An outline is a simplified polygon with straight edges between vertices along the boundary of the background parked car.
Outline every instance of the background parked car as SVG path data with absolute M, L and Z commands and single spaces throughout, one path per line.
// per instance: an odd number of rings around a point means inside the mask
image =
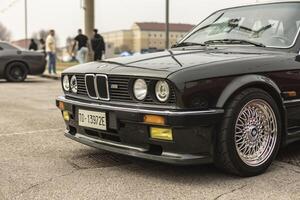
M 4 78 L 9 81 L 14 82 L 21 82 L 25 80 L 28 75 L 38 75 L 43 73 L 45 69 L 46 63 L 45 57 L 43 53 L 39 52 L 24 50 L 18 47 L 8 43 L 4 42 L 0 42 L 0 78 Z

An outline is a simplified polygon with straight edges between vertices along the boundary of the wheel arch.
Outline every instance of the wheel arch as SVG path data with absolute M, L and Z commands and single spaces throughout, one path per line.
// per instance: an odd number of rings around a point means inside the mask
M 238 77 L 228 84 L 226 88 L 224 89 L 219 98 L 216 105 L 217 108 L 224 108 L 229 101 L 236 95 L 240 92 L 248 88 L 256 88 L 261 89 L 265 91 L 270 95 L 272 96 L 276 103 L 280 111 L 282 123 L 282 145 L 284 145 L 286 141 L 287 127 L 287 119 L 286 110 L 284 106 L 283 101 L 281 94 L 281 90 L 279 88 L 276 83 L 269 78 L 261 75 L 246 75 L 244 76 Z

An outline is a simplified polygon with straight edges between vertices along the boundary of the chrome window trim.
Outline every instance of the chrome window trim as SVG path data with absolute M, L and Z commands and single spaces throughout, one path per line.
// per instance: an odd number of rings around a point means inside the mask
M 94 76 L 94 85 L 96 92 L 97 97 L 98 95 L 98 99 L 108 101 L 110 100 L 110 95 L 109 88 L 108 84 L 109 86 L 108 80 L 108 76 L 104 74 L 96 74 L 96 76 Z M 105 77 L 106 81 L 107 97 L 108 98 L 104 98 L 100 97 L 98 90 L 97 77 Z
M 268 48 L 272 48 L 285 49 L 289 49 L 295 46 L 299 36 L 300 32 L 300 28 L 298 28 L 298 30 L 293 42 L 290 46 L 285 47 L 275 46 L 265 46 Z
M 93 74 L 85 74 L 85 85 L 87 93 L 89 97 L 89 98 L 94 99 L 99 99 L 98 95 L 97 94 L 97 90 L 95 87 L 95 91 L 96 97 L 91 96 L 88 89 L 86 80 L 87 76 L 92 76 L 94 81 L 94 88 L 95 86 L 95 75 Z

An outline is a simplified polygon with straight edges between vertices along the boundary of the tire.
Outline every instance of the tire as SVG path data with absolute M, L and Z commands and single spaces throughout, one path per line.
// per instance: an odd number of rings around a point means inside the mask
M 272 97 L 268 93 L 263 90 L 254 88 L 249 88 L 236 95 L 226 106 L 224 118 L 219 132 L 216 139 L 215 163 L 217 167 L 227 172 L 237 175 L 245 177 L 255 176 L 261 174 L 267 170 L 276 156 L 280 147 L 281 141 L 281 119 L 280 112 L 276 103 Z
M 27 68 L 25 64 L 20 62 L 13 62 L 8 65 L 6 69 L 5 74 L 7 81 L 12 82 L 23 82 L 27 77 L 28 72 Z

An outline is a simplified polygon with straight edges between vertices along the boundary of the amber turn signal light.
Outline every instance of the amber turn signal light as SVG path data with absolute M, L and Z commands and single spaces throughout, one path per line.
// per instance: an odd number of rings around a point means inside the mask
M 297 95 L 296 91 L 289 91 L 285 93 L 288 95 L 286 96 L 291 97 L 296 97 Z
M 144 118 L 144 123 L 153 124 L 161 125 L 165 125 L 165 117 L 161 116 L 153 115 L 145 115 Z
M 64 103 L 63 102 L 59 102 L 58 105 L 59 109 L 61 110 L 65 110 Z

